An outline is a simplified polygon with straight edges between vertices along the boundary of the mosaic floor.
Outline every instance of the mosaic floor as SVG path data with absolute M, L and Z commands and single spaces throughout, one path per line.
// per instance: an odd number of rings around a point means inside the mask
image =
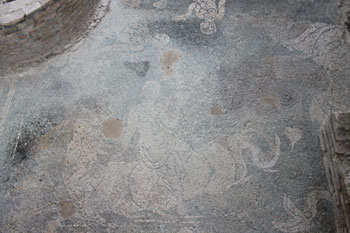
M 84 39 L 66 52 L 23 72 L 0 77 L 0 232 L 90 233 L 119 232 L 229 233 L 269 233 L 288 232 L 331 233 L 335 231 L 332 210 L 318 137 L 318 129 L 331 111 L 350 109 L 350 48 L 341 39 L 339 0 L 140 0 L 112 0 L 108 13 L 99 26 Z

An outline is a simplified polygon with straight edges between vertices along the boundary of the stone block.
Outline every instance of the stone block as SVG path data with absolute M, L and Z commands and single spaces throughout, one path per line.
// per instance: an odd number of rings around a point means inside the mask
M 22 5 L 22 1 L 13 1 L 9 2 L 5 4 L 3 4 L 0 8 L 0 15 L 3 15 L 18 11 L 19 10 L 20 10 Z
M 25 14 L 26 15 L 28 16 L 32 14 L 36 11 L 42 8 L 42 6 L 39 2 L 35 1 L 36 2 L 31 2 L 23 6 L 22 5 L 22 10 Z
M 15 24 L 23 20 L 25 16 L 24 12 L 21 10 L 17 10 L 17 11 L 6 14 L 0 15 L 0 24 L 4 26 L 10 26 Z

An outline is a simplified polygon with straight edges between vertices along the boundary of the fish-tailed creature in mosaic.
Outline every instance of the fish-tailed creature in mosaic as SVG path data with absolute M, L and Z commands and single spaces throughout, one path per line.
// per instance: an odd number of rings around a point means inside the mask
M 150 81 L 143 87 L 143 92 L 145 97 L 145 101 L 135 106 L 130 112 L 128 121 L 128 125 L 125 130 L 125 134 L 122 138 L 124 146 L 133 141 L 133 138 L 138 137 L 138 146 L 140 153 L 141 160 L 132 170 L 129 176 L 129 188 L 131 197 L 133 201 L 139 208 L 160 214 L 164 214 L 170 209 L 176 209 L 177 214 L 184 217 L 189 212 L 186 206 L 185 202 L 191 200 L 196 196 L 204 193 L 215 194 L 219 194 L 223 192 L 234 183 L 238 172 L 238 163 L 230 151 L 216 142 L 209 143 L 199 150 L 194 150 L 189 143 L 186 142 L 174 133 L 176 127 L 181 113 L 181 108 L 184 102 L 181 96 L 177 96 L 174 98 L 159 98 L 160 87 L 158 82 Z
M 319 200 L 323 199 L 330 200 L 330 196 L 329 192 L 322 190 L 313 190 L 307 195 L 306 204 L 307 205 L 303 212 L 285 195 L 283 199 L 283 207 L 291 217 L 288 221 L 283 222 L 277 221 L 273 221 L 273 225 L 281 231 L 290 233 L 305 232 L 309 232 L 312 225 L 311 223 L 312 219 L 316 216 L 317 212 L 317 204 Z
M 195 0 L 188 8 L 186 12 L 186 13 L 174 17 L 173 19 L 176 21 L 184 21 L 188 19 L 191 15 L 194 10 L 196 15 L 196 16 L 201 19 L 205 19 L 204 20 L 200 25 L 200 30 L 205 34 L 213 34 L 217 31 L 216 27 L 215 20 L 219 20 L 223 18 L 225 13 L 225 8 L 226 0 L 220 0 L 218 4 L 217 4 L 215 0 Z
M 264 17 L 255 17 L 248 14 L 238 14 L 231 18 L 238 18 L 240 22 L 244 22 L 248 24 L 263 30 L 263 32 L 272 37 L 274 41 L 278 42 L 291 51 L 298 51 L 302 53 L 303 59 L 310 58 L 316 62 L 314 63 L 333 71 L 338 70 L 349 71 L 348 65 L 350 58 L 350 47 L 342 39 L 342 28 L 337 25 L 322 23 L 314 23 L 307 21 L 303 21 L 297 22 L 289 19 L 283 20 L 277 19 L 275 15 Z
M 123 139 L 126 144 L 130 142 L 131 137 L 136 133 L 139 134 L 138 147 L 140 152 L 141 160 L 133 169 L 129 176 L 129 188 L 132 199 L 140 208 L 160 214 L 164 214 L 169 209 L 175 207 L 178 214 L 182 215 L 186 215 L 186 209 L 184 205 L 184 201 L 202 193 L 208 182 L 210 175 L 209 165 L 200 154 L 196 153 L 183 141 L 179 138 L 175 136 L 172 132 L 178 121 L 182 99 L 178 97 L 174 99 L 164 99 L 160 100 L 158 97 L 160 89 L 159 83 L 152 81 L 148 81 L 143 89 L 145 101 L 134 108 L 130 111 L 126 133 Z M 171 114 L 166 110 L 172 109 Z
M 239 138 L 244 138 L 239 143 L 233 138 L 232 150 L 219 140 L 209 142 L 198 149 L 194 149 L 191 145 L 174 133 L 181 114 L 181 109 L 185 100 L 180 95 L 173 98 L 159 98 L 160 86 L 158 82 L 148 81 L 143 89 L 145 100 L 131 109 L 125 133 L 122 138 L 124 146 L 136 143 L 139 150 L 141 159 L 134 167 L 130 173 L 128 182 L 131 199 L 139 208 L 159 214 L 164 214 L 171 209 L 176 209 L 177 215 L 186 216 L 189 211 L 185 203 L 191 200 L 197 196 L 205 193 L 213 195 L 220 195 L 233 186 L 247 181 L 252 176 L 247 176 L 246 165 L 241 152 L 249 149 L 252 160 L 257 167 L 268 172 L 274 172 L 273 168 L 280 155 L 280 140 L 277 134 L 271 137 L 254 132 L 248 132 Z M 260 148 L 256 143 L 267 143 L 267 152 Z
M 349 80 L 343 77 L 349 76 L 350 71 L 348 66 L 350 59 L 350 47 L 342 38 L 342 30 L 341 26 L 317 22 L 301 21 L 298 22 L 290 19 L 282 20 L 273 15 L 264 17 L 257 17 L 246 14 L 236 14 L 233 18 L 254 26 L 270 37 L 276 42 L 281 44 L 291 52 L 297 52 L 300 54 L 290 56 L 294 61 L 305 62 L 309 60 L 313 61 L 314 65 L 319 67 L 320 73 L 317 75 L 318 81 L 323 75 L 328 83 L 326 86 L 326 92 L 315 94 L 312 98 L 312 102 L 309 110 L 311 120 L 319 125 L 328 116 L 329 112 L 336 111 L 343 111 L 349 107 L 348 101 L 343 98 L 349 93 L 349 88 L 343 88 L 349 85 Z M 279 61 L 286 59 L 276 56 L 272 65 L 273 71 L 278 79 L 284 79 L 289 78 L 292 76 L 286 72 L 285 66 L 278 65 Z

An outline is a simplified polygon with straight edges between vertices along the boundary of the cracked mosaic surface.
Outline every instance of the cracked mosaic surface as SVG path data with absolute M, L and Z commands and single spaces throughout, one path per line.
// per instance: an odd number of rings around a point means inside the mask
M 349 109 L 350 84 L 350 47 L 342 41 L 338 1 L 288 0 L 243 1 L 231 0 L 121 0 L 111 2 L 109 13 L 95 30 L 68 51 L 24 72 L 0 77 L 0 232 L 175 232 L 179 233 L 204 232 L 243 232 L 247 233 L 308 232 L 330 233 L 335 231 L 332 210 L 318 137 L 318 129 L 330 112 Z

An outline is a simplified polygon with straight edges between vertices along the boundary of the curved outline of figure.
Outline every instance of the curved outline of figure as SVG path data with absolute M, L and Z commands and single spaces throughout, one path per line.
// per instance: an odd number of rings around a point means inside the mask
M 205 178 L 210 173 L 210 169 L 206 162 L 200 158 L 200 154 L 194 152 L 187 143 L 173 135 L 172 130 L 176 125 L 178 120 L 178 116 L 163 111 L 168 109 L 168 104 L 173 108 L 177 108 L 182 104 L 176 104 L 171 100 L 163 100 L 158 102 L 160 88 L 158 82 L 152 81 L 148 81 L 143 89 L 146 100 L 131 111 L 129 115 L 128 125 L 136 127 L 133 131 L 138 131 L 140 134 L 138 142 L 140 152 L 141 160 L 130 173 L 129 178 L 130 182 L 129 189 L 130 196 L 133 202 L 141 208 L 162 213 L 168 208 L 176 207 L 177 213 L 182 216 L 187 212 L 184 206 L 184 200 L 198 194 L 205 187 L 208 182 Z M 152 197 L 153 190 L 162 191 L 163 195 L 158 201 L 154 201 Z M 140 187 L 144 182 L 143 178 L 150 182 L 144 187 L 144 191 L 140 192 Z M 201 176 L 189 175 L 188 171 L 195 171 Z M 133 136 L 129 135 L 124 138 L 124 142 L 128 143 L 128 140 Z M 131 185 L 138 181 L 138 185 Z M 183 184 L 187 184 L 186 188 Z M 149 189 L 151 185 L 153 188 Z

